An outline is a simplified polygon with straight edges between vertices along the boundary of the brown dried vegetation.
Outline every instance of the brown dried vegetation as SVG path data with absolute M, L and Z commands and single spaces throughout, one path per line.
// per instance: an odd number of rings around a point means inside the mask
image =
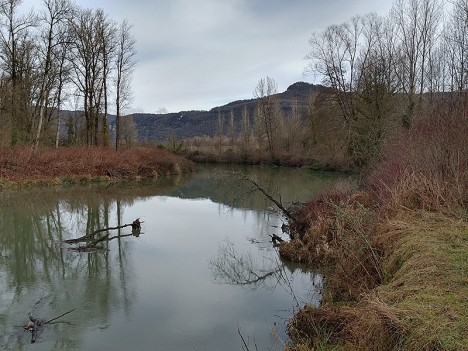
M 297 211 L 303 220 L 296 228 L 298 232 L 292 241 L 281 245 L 280 254 L 287 259 L 306 263 L 325 272 L 325 292 L 321 307 L 308 306 L 295 315 L 289 324 L 289 332 L 294 344 L 286 348 L 291 351 L 324 350 L 468 350 L 468 317 L 466 310 L 468 283 L 466 276 L 468 269 L 468 147 L 466 141 L 468 124 L 464 115 L 455 109 L 440 112 L 418 122 L 406 133 L 390 144 L 385 157 L 367 176 L 366 192 L 356 194 L 348 193 L 331 193 L 310 202 Z
M 157 177 L 163 175 L 178 174 L 192 170 L 192 163 L 184 158 L 177 156 L 165 150 L 154 148 L 137 148 L 113 150 L 108 148 L 90 147 L 75 147 L 54 149 L 50 148 L 42 148 L 33 152 L 30 147 L 20 147 L 16 148 L 0 148 L 0 182 L 4 185 L 25 184 L 29 182 L 49 183 L 54 184 L 98 181 L 102 179 L 110 180 L 114 179 L 148 177 Z

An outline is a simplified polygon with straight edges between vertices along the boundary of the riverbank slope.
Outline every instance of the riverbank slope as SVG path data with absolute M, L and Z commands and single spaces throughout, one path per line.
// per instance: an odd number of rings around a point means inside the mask
M 281 247 L 282 255 L 296 261 L 304 261 L 314 266 L 328 269 L 324 299 L 321 307 L 307 306 L 293 317 L 289 324 L 290 335 L 295 344 L 287 350 L 468 350 L 467 326 L 468 318 L 466 312 L 468 285 L 466 274 L 468 270 L 468 224 L 465 220 L 430 211 L 401 210 L 375 224 L 370 224 L 369 212 L 359 203 L 335 203 L 336 214 L 318 220 L 305 236 Z M 369 226 L 374 228 L 372 232 L 365 232 Z
M 297 210 L 296 217 L 301 219 L 292 227 L 297 233 L 291 242 L 282 244 L 279 251 L 282 256 L 293 261 L 307 263 L 311 268 L 325 270 L 325 289 L 321 307 L 306 306 L 293 317 L 289 324 L 289 334 L 294 343 L 285 348 L 290 351 L 327 350 L 446 350 L 468 350 L 468 279 L 466 273 L 468 269 L 468 146 L 466 142 L 468 127 L 463 114 L 448 114 L 444 116 L 434 116 L 417 124 L 392 143 L 383 158 L 367 176 L 361 193 L 329 193 L 311 201 Z

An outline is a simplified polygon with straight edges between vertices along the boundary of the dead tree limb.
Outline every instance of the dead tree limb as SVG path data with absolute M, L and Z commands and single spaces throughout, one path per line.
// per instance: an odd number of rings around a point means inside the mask
M 84 242 L 92 240 L 91 243 L 95 243 L 87 246 L 94 246 L 98 243 L 105 240 L 105 238 L 109 236 L 109 233 L 98 239 L 93 239 L 97 234 L 108 231 L 122 229 L 128 227 L 132 227 L 132 230 L 137 230 L 141 229 L 141 222 L 138 218 L 131 223 L 118 226 L 105 228 L 94 231 L 83 236 L 78 238 L 64 240 L 64 242 L 70 244 Z
M 31 343 L 35 343 L 37 338 L 37 334 L 40 327 L 50 323 L 74 311 L 76 309 L 72 309 L 72 310 L 66 312 L 57 317 L 51 319 L 47 321 L 45 321 L 42 319 L 33 317 L 32 312 L 28 314 L 29 320 L 28 324 L 23 328 L 31 332 Z
M 51 319 L 45 322 L 44 325 L 49 324 L 54 321 L 74 311 L 76 309 L 74 308 L 64 313 L 57 317 Z
M 285 208 L 281 202 L 277 200 L 273 197 L 262 187 L 256 182 L 248 177 L 243 175 L 243 179 L 251 184 L 260 192 L 267 198 L 275 204 L 283 213 L 287 218 L 296 223 L 298 222 L 294 215 L 286 208 Z
M 29 318 L 30 322 L 28 324 L 28 330 L 30 330 L 31 334 L 31 343 L 35 343 L 36 342 L 37 334 L 39 327 L 43 325 L 43 320 L 39 318 L 35 318 L 30 314 L 29 313 Z
M 276 234 L 273 234 L 269 236 L 272 238 L 271 240 L 274 244 L 279 243 L 285 242 L 284 241 L 284 239 L 283 239 Z

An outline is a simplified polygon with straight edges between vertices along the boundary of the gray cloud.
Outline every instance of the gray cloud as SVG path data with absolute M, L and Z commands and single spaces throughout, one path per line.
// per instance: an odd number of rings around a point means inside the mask
M 252 97 L 252 93 L 259 79 L 268 75 L 277 81 L 279 90 L 284 90 L 291 84 L 299 80 L 311 81 L 313 77 L 303 77 L 303 70 L 306 64 L 304 58 L 308 51 L 308 40 L 313 32 L 321 30 L 329 25 L 344 22 L 354 15 L 373 11 L 385 15 L 391 7 L 392 0 L 199 0 L 94 0 L 75 0 L 82 7 L 102 8 L 113 18 L 120 21 L 126 18 L 134 26 L 133 33 L 137 41 L 138 61 L 133 80 L 134 104 L 148 112 L 156 112 L 162 109 L 172 112 L 193 109 L 206 109 L 238 99 Z

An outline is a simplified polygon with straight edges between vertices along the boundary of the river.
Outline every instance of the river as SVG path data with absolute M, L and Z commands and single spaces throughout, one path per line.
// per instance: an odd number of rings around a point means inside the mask
M 293 201 L 305 201 L 343 180 L 342 176 L 296 169 L 277 169 L 246 167 L 210 167 L 204 166 L 191 174 L 140 184 L 95 185 L 25 190 L 2 190 L 0 194 L 0 350 L 204 350 L 241 350 L 244 341 L 251 350 L 282 350 L 287 339 L 286 324 L 294 311 L 307 303 L 318 304 L 320 300 L 321 277 L 298 266 L 282 262 L 270 240 L 269 234 L 283 235 L 280 228 L 283 220 L 271 203 L 259 194 L 248 194 L 244 186 L 232 187 L 230 172 L 224 174 L 219 182 L 219 171 L 233 170 L 243 172 L 287 204 Z M 105 243 L 102 249 L 89 252 L 76 252 L 77 245 L 64 244 L 63 240 L 78 237 L 95 230 L 130 223 L 137 218 L 143 222 L 140 233 L 133 233 L 131 228 L 110 231 L 110 237 L 117 237 Z M 31 344 L 31 333 L 22 330 L 28 321 L 28 313 L 45 321 L 65 315 L 41 327 L 35 343 Z

